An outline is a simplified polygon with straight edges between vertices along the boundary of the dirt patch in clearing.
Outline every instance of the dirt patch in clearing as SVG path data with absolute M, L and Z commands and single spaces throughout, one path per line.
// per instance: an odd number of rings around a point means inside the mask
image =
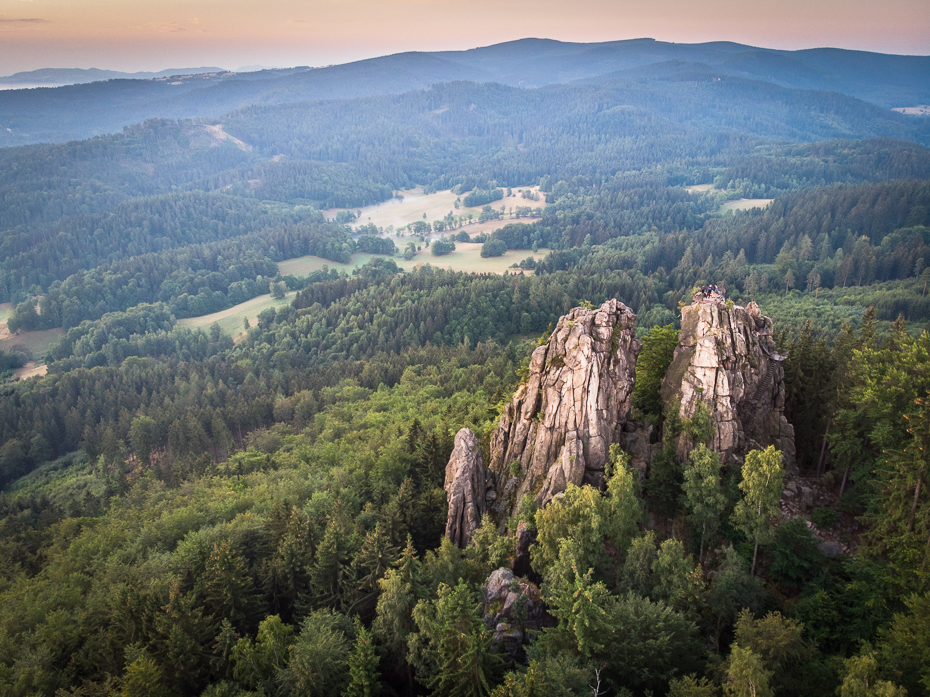
M 210 133 L 217 144 L 218 144 L 224 141 L 229 141 L 236 145 L 241 150 L 248 152 L 252 152 L 252 146 L 249 145 L 225 132 L 222 125 L 205 125 L 204 128 Z
M 46 375 L 48 368 L 46 364 L 38 364 L 34 361 L 28 361 L 24 367 L 14 370 L 14 375 L 17 380 L 22 380 L 34 377 L 40 377 Z

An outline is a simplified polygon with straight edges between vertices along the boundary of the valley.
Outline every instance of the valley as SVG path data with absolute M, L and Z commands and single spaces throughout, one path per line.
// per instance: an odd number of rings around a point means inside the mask
M 891 107 L 928 102 L 930 58 L 831 49 L 788 51 L 725 42 L 676 44 L 646 39 L 586 44 L 530 39 L 463 51 L 403 53 L 340 65 L 134 79 L 0 92 L 0 564 L 0 693 L 12 697 L 251 697 L 436 695 L 442 697 L 798 695 L 920 697 L 929 691 L 930 493 L 926 440 L 930 419 L 930 121 Z

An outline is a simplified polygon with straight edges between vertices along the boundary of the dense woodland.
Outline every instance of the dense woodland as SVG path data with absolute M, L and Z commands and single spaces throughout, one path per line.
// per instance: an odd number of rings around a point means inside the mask
M 52 696 L 457 695 L 930 695 L 930 504 L 927 475 L 930 422 L 930 121 L 906 118 L 844 95 L 695 77 L 660 84 L 624 80 L 531 90 L 458 82 L 403 95 L 243 108 L 214 123 L 155 120 L 92 140 L 0 149 L 0 300 L 11 302 L 10 331 L 63 328 L 47 352 L 47 375 L 17 382 L 11 372 L 31 357 L 16 349 L 0 351 L 0 657 L 0 694 Z M 443 540 L 447 508 L 443 479 L 456 431 L 470 426 L 485 449 L 539 339 L 571 307 L 617 298 L 634 310 L 644 347 L 637 366 L 634 419 L 653 424 L 661 452 L 641 480 L 620 448 L 612 449 L 606 490 L 575 486 L 541 510 L 529 505 L 500 528 L 487 518 L 464 551 Z M 850 552 L 827 558 L 803 518 L 781 519 L 781 455 L 753 450 L 739 468 L 706 449 L 707 425 L 667 414 L 657 392 L 676 343 L 679 308 L 706 282 L 718 283 L 737 304 L 754 299 L 775 321 L 801 475 L 836 495 L 836 505 L 814 509 L 812 524 L 841 538 Z M 465 205 L 494 206 L 505 188 L 538 186 L 547 203 L 534 222 L 509 221 L 482 239 L 489 257 L 507 250 L 551 250 L 528 275 L 468 274 L 425 266 L 401 272 L 398 255 L 429 261 L 453 250 L 451 238 L 417 251 L 431 228 L 467 242 L 470 233 L 426 221 L 400 244 L 346 212 L 327 223 L 320 209 L 358 207 L 389 199 L 413 185 L 459 193 Z M 545 599 L 549 619 L 515 661 L 493 644 L 480 607 L 488 574 L 511 563 L 517 524 L 536 531 L 529 577 Z M 218 325 L 198 331 L 176 324 L 285 288 L 298 291 L 292 303 L 265 310 L 235 343 Z M 301 277 L 281 277 L 276 262 L 309 254 L 344 263 L 356 252 L 379 255 L 351 274 L 326 268 Z M 720 205 L 739 198 L 774 198 L 766 208 L 724 213 Z M 697 446 L 687 459 L 676 458 L 674 440 L 685 429 Z

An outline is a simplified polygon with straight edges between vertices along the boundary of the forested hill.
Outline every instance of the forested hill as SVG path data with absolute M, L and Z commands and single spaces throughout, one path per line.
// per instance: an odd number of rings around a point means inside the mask
M 833 92 L 864 100 L 885 109 L 930 102 L 930 57 L 875 54 L 837 49 L 779 51 L 724 42 L 701 44 L 673 44 L 646 39 L 595 44 L 579 44 L 527 39 L 468 51 L 400 54 L 316 69 L 298 68 L 239 74 L 220 72 L 168 80 L 115 80 L 50 89 L 11 90 L 0 92 L 0 146 L 83 138 L 119 130 L 124 126 L 151 118 L 216 117 L 251 104 L 278 104 L 403 93 L 450 81 L 465 80 L 530 88 L 581 81 L 630 80 L 674 104 L 677 97 L 670 83 L 685 81 L 745 80 L 795 90 Z
M 679 46 L 646 40 L 584 46 L 532 40 L 463 52 L 404 55 L 322 70 L 305 69 L 164 83 L 124 81 L 1 97 L 48 134 L 83 133 L 159 104 L 189 115 L 208 103 L 222 119 L 152 119 L 91 139 L 0 148 L 0 582 L 0 694 L 15 697 L 251 697 L 436 695 L 440 697 L 629 696 L 916 697 L 930 695 L 930 370 L 930 121 L 889 111 L 882 99 L 923 99 L 925 59 L 823 51 L 775 53 L 732 44 Z M 627 376 L 621 390 L 588 398 L 631 415 L 591 471 L 553 500 L 498 487 L 501 518 L 480 520 L 461 550 L 447 538 L 446 469 L 460 428 L 472 429 L 470 457 L 489 456 L 508 404 L 533 402 L 541 369 L 558 378 L 570 355 L 545 349 L 593 323 L 596 307 L 614 308 L 625 326 L 600 325 L 605 370 Z M 678 327 L 708 283 L 726 292 L 707 303 L 727 346 L 760 346 L 710 379 L 715 396 L 691 389 L 688 413 L 662 383 L 686 363 L 695 327 Z M 788 456 L 750 441 L 715 451 L 715 423 L 732 425 L 731 388 L 756 433 L 775 433 Z M 523 464 L 497 458 L 494 477 L 519 479 Z M 512 431 L 531 434 L 546 415 L 531 408 Z M 777 429 L 755 408 L 763 396 Z M 115 93 L 127 98 L 127 112 L 111 108 Z M 94 94 L 101 98 L 97 114 L 82 107 Z

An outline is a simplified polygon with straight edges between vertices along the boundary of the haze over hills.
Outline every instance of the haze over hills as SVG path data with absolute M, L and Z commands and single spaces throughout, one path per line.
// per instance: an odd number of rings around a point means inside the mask
M 173 68 L 155 72 L 137 72 L 131 73 L 93 68 L 88 69 L 66 68 L 49 68 L 20 72 L 7 76 L 0 76 L 0 86 L 26 84 L 32 86 L 40 85 L 50 87 L 57 87 L 75 84 L 81 84 L 116 79 L 133 79 L 144 80 L 183 75 L 228 72 L 221 68 L 215 67 L 200 67 L 196 68 Z
M 773 51 L 730 43 L 680 45 L 644 40 L 583 45 L 532 39 L 465 51 L 397 54 L 343 65 L 127 79 L 0 93 L 0 146 L 0 192 L 0 695 L 73 697 L 558 696 L 930 697 L 930 445 L 930 121 L 888 107 L 928 102 L 927 58 L 829 50 Z
M 774 50 L 727 42 L 676 44 L 646 39 L 589 44 L 570 43 L 541 39 L 525 39 L 464 51 L 403 53 L 317 69 L 303 67 L 247 73 L 231 73 L 210 69 L 177 71 L 165 70 L 152 79 L 98 71 L 110 81 L 73 85 L 51 90 L 10 90 L 0 93 L 0 146 L 62 141 L 108 133 L 149 118 L 214 118 L 237 109 L 256 104 L 266 105 L 396 94 L 453 81 L 493 82 L 525 88 L 579 82 L 630 81 L 659 93 L 667 93 L 671 82 L 705 82 L 726 78 L 757 82 L 784 88 L 838 92 L 888 109 L 930 102 L 930 57 L 887 55 L 840 49 Z M 47 71 L 19 74 L 51 80 L 70 71 Z M 164 76 L 181 72 L 189 77 L 168 82 Z M 93 71 L 78 71 L 88 79 L 93 79 Z

